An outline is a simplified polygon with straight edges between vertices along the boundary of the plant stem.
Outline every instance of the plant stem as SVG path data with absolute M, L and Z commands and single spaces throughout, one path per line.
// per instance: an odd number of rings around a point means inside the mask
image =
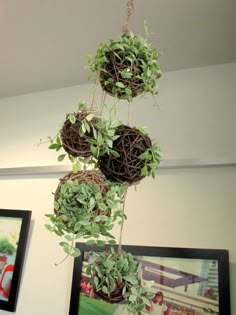
M 124 224 L 124 220 L 121 225 L 119 240 L 118 250 L 118 254 L 122 253 L 121 252 L 122 246 L 122 237 Z M 128 189 L 128 185 L 126 185 L 123 199 L 123 202 L 122 209 L 124 215 L 125 206 L 125 203 Z
M 73 236 L 73 240 L 71 241 L 71 245 L 68 253 L 59 263 L 55 263 L 55 266 L 58 266 L 64 262 L 70 255 L 74 246 L 75 236 Z

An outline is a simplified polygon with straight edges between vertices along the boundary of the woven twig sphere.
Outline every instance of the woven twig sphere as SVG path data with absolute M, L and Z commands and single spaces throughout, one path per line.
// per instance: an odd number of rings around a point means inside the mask
M 119 153 L 119 158 L 112 155 L 105 154 L 99 158 L 99 167 L 102 172 L 108 180 L 119 182 L 126 182 L 130 184 L 137 182 L 143 178 L 140 174 L 145 162 L 138 157 L 151 147 L 151 141 L 149 137 L 145 135 L 135 128 L 130 127 L 125 125 L 122 125 L 116 128 L 116 134 L 120 137 L 113 142 L 113 149 Z
M 104 293 L 101 291 L 94 291 L 94 294 L 97 299 L 101 299 L 109 303 L 119 303 L 123 301 L 124 301 L 124 297 L 122 295 L 122 291 L 125 284 L 125 282 L 123 282 L 115 289 L 116 290 L 109 295 Z
M 99 172 L 91 170 L 92 171 L 80 171 L 76 173 L 71 172 L 61 179 L 59 184 L 56 190 L 54 198 L 56 202 L 59 197 L 62 185 L 68 181 L 69 180 L 78 180 L 78 182 L 85 183 L 90 183 L 98 185 L 102 196 L 105 196 L 109 188 L 105 181 L 104 175 Z M 98 215 L 105 212 L 103 211 L 102 211 L 97 207 L 96 206 L 95 211 L 97 212 L 97 216 Z M 54 209 L 55 215 L 58 212 Z M 107 211 L 110 212 L 110 210 Z
M 100 71 L 100 82 L 103 89 L 105 91 L 109 94 L 116 97 L 120 99 L 127 99 L 127 94 L 123 91 L 117 91 L 117 95 L 114 95 L 113 86 L 118 82 L 123 83 L 125 87 L 131 90 L 131 96 L 134 97 L 144 92 L 145 90 L 143 81 L 136 77 L 141 74 L 142 70 L 137 63 L 140 63 L 136 60 L 133 61 L 132 72 L 132 78 L 122 78 L 121 72 L 127 69 L 131 68 L 131 62 L 125 59 L 124 60 L 120 59 L 116 56 L 116 53 L 120 54 L 120 51 L 116 52 L 117 51 L 110 51 L 112 52 L 106 53 L 106 57 L 108 62 L 105 66 L 105 71 Z M 113 78 L 113 83 L 105 83 L 109 78 Z
M 76 121 L 73 125 L 68 118 L 67 120 L 66 120 L 61 131 L 61 135 L 62 145 L 65 151 L 69 154 L 74 157 L 87 157 L 91 155 L 90 146 L 88 142 L 89 138 L 90 140 L 93 135 L 92 130 L 92 128 L 89 134 L 87 131 L 83 136 L 80 136 L 79 132 L 81 124 L 81 122 L 88 114 L 88 112 L 84 111 L 75 114 L 76 120 Z M 98 121 L 98 120 L 99 119 L 94 117 L 91 121 L 87 122 L 91 126 Z

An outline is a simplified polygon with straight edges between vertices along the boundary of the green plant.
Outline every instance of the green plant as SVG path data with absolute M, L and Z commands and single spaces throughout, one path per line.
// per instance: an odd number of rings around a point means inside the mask
M 16 250 L 14 246 L 8 239 L 9 238 L 3 237 L 5 238 L 0 238 L 0 253 L 13 254 L 15 251 Z
M 100 44 L 95 56 L 88 55 L 88 67 L 91 71 L 99 73 L 99 78 L 102 88 L 111 95 L 117 98 L 126 99 L 132 102 L 132 98 L 140 94 L 144 94 L 148 92 L 153 94 L 157 94 L 156 82 L 161 76 L 160 68 L 157 60 L 158 58 L 156 50 L 143 38 L 132 33 L 133 32 L 128 33 L 124 32 L 117 41 L 110 40 L 108 44 L 104 43 Z
M 65 240 L 60 242 L 60 244 L 66 253 L 73 256 L 77 256 L 80 255 L 80 251 L 74 247 L 74 241 L 77 239 L 88 239 L 87 244 L 105 245 L 106 241 L 100 239 L 101 236 L 105 238 L 109 244 L 115 244 L 114 236 L 110 232 L 118 218 L 121 225 L 126 217 L 121 208 L 122 200 L 124 192 L 124 186 L 107 182 L 107 181 L 100 185 L 86 180 L 69 179 L 61 185 L 59 191 L 56 193 L 54 205 L 55 213 L 46 215 L 49 219 L 50 223 L 45 225 L 48 230 L 60 236 L 64 236 Z
M 106 153 L 116 156 L 119 154 L 112 149 L 113 143 L 118 137 L 115 133 L 117 127 L 122 124 L 122 122 L 109 119 L 105 119 L 99 114 L 89 111 L 85 102 L 80 102 L 79 107 L 79 111 L 75 113 L 70 113 L 66 115 L 66 120 L 63 126 L 54 138 L 48 137 L 50 144 L 48 149 L 59 151 L 63 148 L 66 152 L 58 156 L 58 161 L 61 162 L 67 156 L 73 164 L 73 171 L 75 172 L 81 170 L 82 168 L 87 169 L 87 166 L 91 166 L 96 167 L 97 159 L 102 155 Z
M 149 176 L 151 175 L 154 179 L 155 177 L 155 170 L 157 169 L 162 157 L 162 155 L 159 147 L 157 143 L 158 142 L 152 141 L 152 144 L 150 148 L 149 148 L 143 153 L 139 156 L 140 159 L 144 161 L 144 165 L 141 170 L 141 175 L 144 176 Z
M 133 255 L 124 251 L 117 252 L 112 248 L 108 251 L 102 252 L 91 252 L 89 255 L 88 265 L 86 269 L 86 274 L 90 276 L 94 294 L 111 303 L 115 303 L 123 300 L 127 305 L 128 310 L 133 314 L 136 312 L 146 313 L 145 307 L 150 305 L 149 301 L 153 298 L 153 294 L 147 291 L 152 283 L 148 283 L 145 287 L 142 282 L 142 275 L 141 264 L 137 262 Z
M 113 121 L 104 119 L 100 119 L 96 124 L 95 127 L 97 128 L 93 128 L 93 137 L 91 137 L 88 141 L 89 144 L 90 142 L 90 147 L 92 154 L 95 159 L 97 159 L 102 155 L 107 154 L 105 153 L 110 154 L 114 156 L 118 156 L 118 154 L 115 150 L 111 149 L 113 148 L 113 143 L 119 136 L 115 134 L 116 128 L 123 123 L 120 121 Z

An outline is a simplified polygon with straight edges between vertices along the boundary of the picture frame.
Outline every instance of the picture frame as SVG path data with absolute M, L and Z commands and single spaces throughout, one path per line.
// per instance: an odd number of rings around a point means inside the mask
M 0 209 L 0 309 L 15 313 L 19 291 L 26 248 L 30 225 L 31 215 L 31 210 L 20 210 Z
M 153 293 L 162 292 L 164 303 L 166 308 L 163 314 L 168 315 L 176 314 L 197 315 L 226 315 L 230 315 L 229 263 L 229 252 L 225 249 L 212 249 L 190 248 L 140 246 L 127 245 L 123 245 L 122 249 L 127 252 L 133 254 L 142 265 L 143 277 L 145 281 L 153 280 L 154 284 Z M 89 283 L 89 279 L 84 278 L 85 276 L 83 268 L 85 267 L 88 254 L 91 251 L 99 252 L 110 249 L 109 244 L 103 247 L 89 246 L 84 243 L 77 243 L 76 245 L 81 251 L 81 256 L 75 258 L 74 262 L 71 291 L 69 315 L 87 315 L 86 312 L 89 307 L 89 314 L 93 315 L 94 299 L 90 293 L 86 294 L 82 288 L 86 281 Z M 99 305 L 95 307 L 94 314 L 99 315 L 110 315 L 129 314 L 116 311 L 114 305 L 109 312 Z M 108 303 L 103 301 L 100 303 Z

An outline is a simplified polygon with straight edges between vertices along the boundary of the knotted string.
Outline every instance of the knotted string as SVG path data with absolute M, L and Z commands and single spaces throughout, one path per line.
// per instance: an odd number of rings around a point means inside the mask
M 131 20 L 134 10 L 134 0 L 128 0 L 127 2 L 126 19 L 122 29 L 123 34 L 124 33 L 129 33 L 130 31 Z

